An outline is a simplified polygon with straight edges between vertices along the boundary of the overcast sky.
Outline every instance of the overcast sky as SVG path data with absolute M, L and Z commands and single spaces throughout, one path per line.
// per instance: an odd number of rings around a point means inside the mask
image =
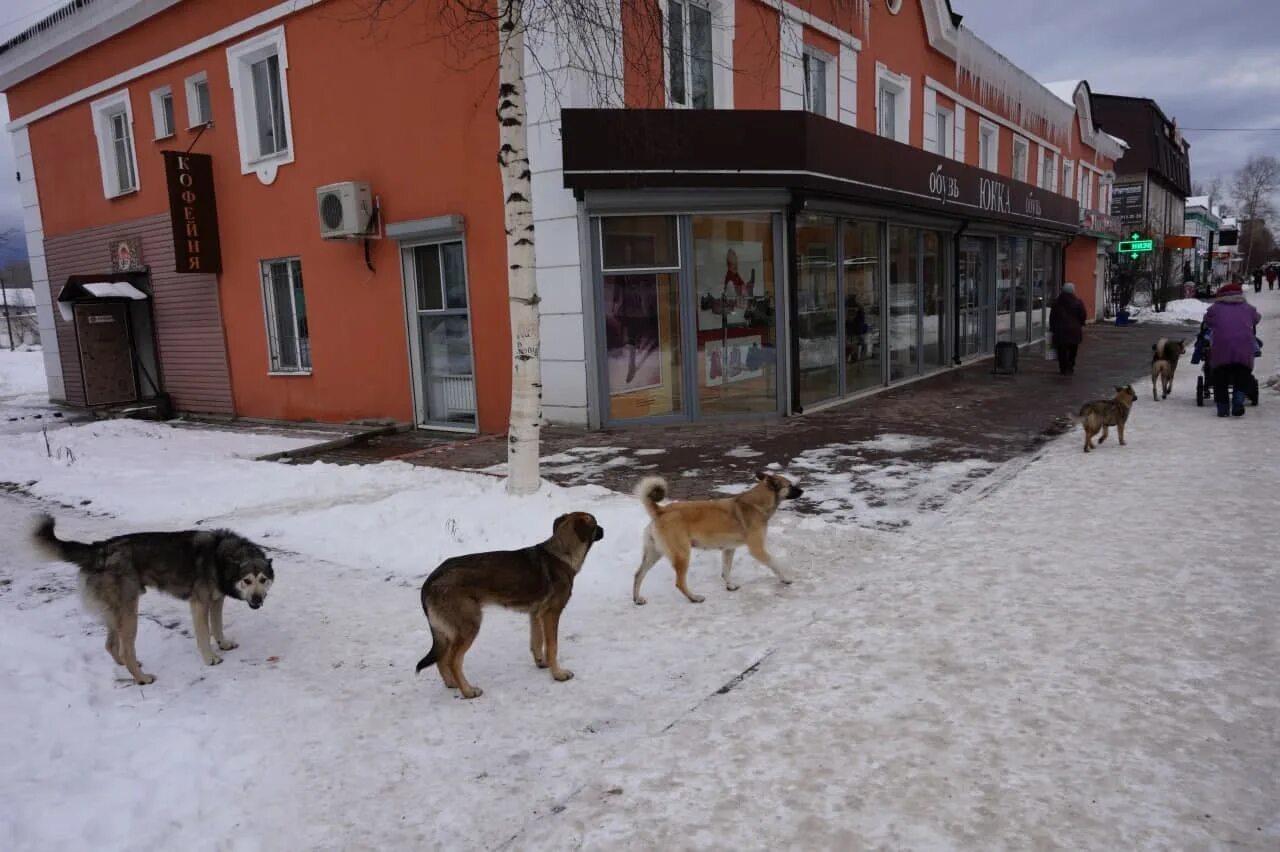
M 1191 145 L 1193 179 L 1203 181 L 1218 175 L 1226 177 L 1253 153 L 1280 154 L 1280 133 L 1210 132 L 1192 128 L 1280 128 L 1280 0 L 975 0 L 952 0 L 953 7 L 976 33 L 1042 82 L 1084 78 L 1096 92 L 1151 97 L 1184 128 Z M 0 0 L 0 42 L 62 5 L 64 0 Z M 21 221 L 11 145 L 0 138 L 0 226 Z M 8 122 L 7 109 L 0 97 L 0 120 Z

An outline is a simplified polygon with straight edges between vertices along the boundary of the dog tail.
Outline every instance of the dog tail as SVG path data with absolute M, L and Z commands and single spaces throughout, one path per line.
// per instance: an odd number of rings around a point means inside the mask
M 32 535 L 33 540 L 38 549 L 52 559 L 70 562 L 86 569 L 92 567 L 96 550 L 94 545 L 74 541 L 60 540 L 55 533 L 55 520 L 50 514 L 42 514 Z
M 427 654 L 416 664 L 415 674 L 419 673 L 424 669 L 433 665 L 438 661 L 440 641 L 433 629 L 432 634 L 433 643 Z
M 1078 425 L 1083 422 L 1083 418 L 1081 414 L 1077 412 L 1068 412 L 1067 417 L 1073 425 Z
M 641 500 L 650 516 L 656 520 L 661 511 L 660 502 L 666 499 L 668 492 L 667 482 L 663 478 L 656 476 L 642 478 L 635 488 L 634 495 Z

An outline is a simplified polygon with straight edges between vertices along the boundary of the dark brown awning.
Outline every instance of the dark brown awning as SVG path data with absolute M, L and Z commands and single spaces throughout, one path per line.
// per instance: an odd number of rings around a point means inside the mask
M 568 109 L 561 112 L 565 186 L 578 192 L 586 190 L 664 188 L 777 188 L 859 202 L 884 204 L 974 221 L 985 221 L 1072 234 L 1079 232 L 1078 203 L 1063 196 L 805 112 L 773 110 L 594 110 Z

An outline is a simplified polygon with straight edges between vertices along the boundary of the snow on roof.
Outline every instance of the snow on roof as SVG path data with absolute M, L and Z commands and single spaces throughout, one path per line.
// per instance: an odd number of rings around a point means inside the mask
M 1185 208 L 1196 207 L 1203 207 L 1208 209 L 1209 205 L 1209 196 L 1191 196 L 1185 199 Z
M 1102 131 L 1105 136 L 1106 136 L 1121 147 L 1126 150 L 1130 147 L 1126 141 L 1109 133 Z
M 1074 105 L 1074 95 L 1082 80 L 1067 80 L 1065 81 L 1056 81 L 1043 84 L 1045 88 L 1061 100 L 1069 104 Z
M 147 298 L 145 294 L 126 282 L 96 282 L 83 284 L 84 289 L 94 296 L 101 298 L 128 298 L 134 300 L 142 300 Z

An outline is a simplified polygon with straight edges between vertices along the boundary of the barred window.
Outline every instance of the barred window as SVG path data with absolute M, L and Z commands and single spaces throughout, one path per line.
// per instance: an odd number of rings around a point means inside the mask
M 293 258 L 265 261 L 261 263 L 264 299 L 269 346 L 270 371 L 274 373 L 309 373 L 311 369 L 309 336 L 300 259 Z

